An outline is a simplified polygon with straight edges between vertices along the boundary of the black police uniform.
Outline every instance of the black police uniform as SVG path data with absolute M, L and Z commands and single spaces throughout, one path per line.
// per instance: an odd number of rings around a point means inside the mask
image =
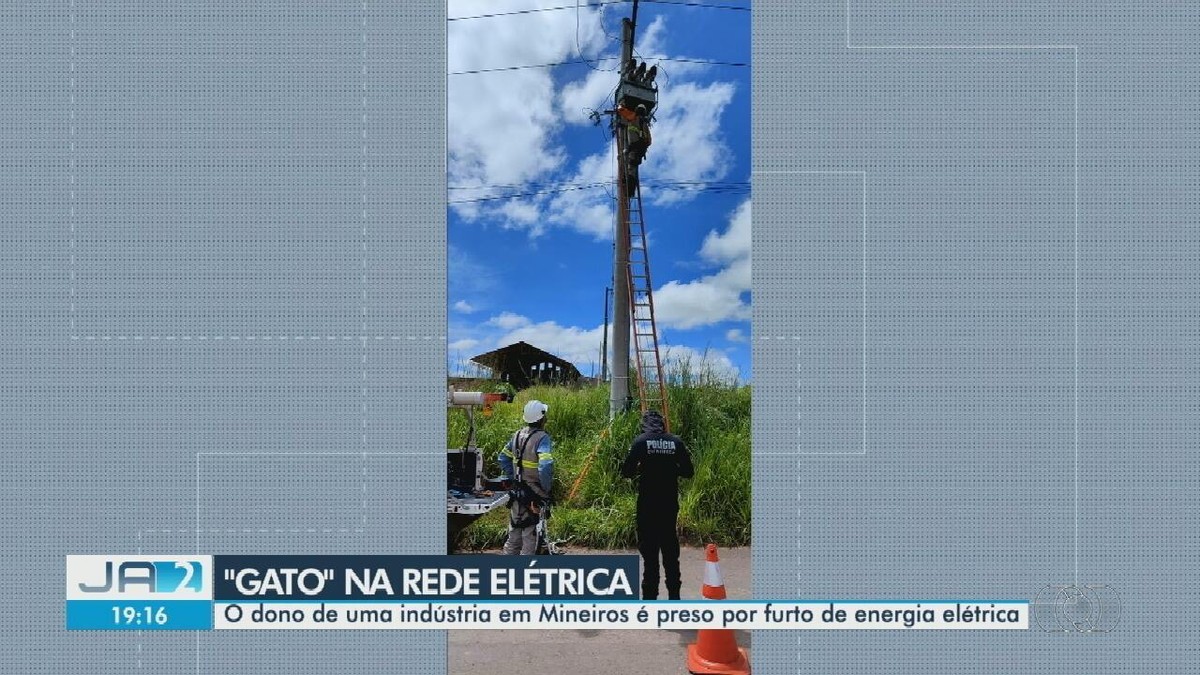
M 649 411 L 642 417 L 642 433 L 633 442 L 621 470 L 623 477 L 632 478 L 638 475 L 637 528 L 639 549 L 644 561 L 642 597 L 649 600 L 657 598 L 659 586 L 659 556 L 661 551 L 663 568 L 669 599 L 679 599 L 681 583 L 679 563 L 679 543 L 676 529 L 678 510 L 678 478 L 691 478 L 694 471 L 688 448 L 680 437 L 665 432 L 663 418 L 656 411 Z

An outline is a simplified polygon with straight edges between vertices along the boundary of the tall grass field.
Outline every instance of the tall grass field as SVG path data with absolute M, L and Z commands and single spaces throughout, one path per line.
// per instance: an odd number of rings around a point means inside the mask
M 605 384 L 586 388 L 538 386 L 518 392 L 513 403 L 499 403 L 487 417 L 475 411 L 476 445 L 484 451 L 486 476 L 500 475 L 497 454 L 514 432 L 523 426 L 520 414 L 525 403 L 535 398 L 549 405 L 546 428 L 553 440 L 555 506 L 548 524 L 551 538 L 571 547 L 607 549 L 636 547 L 636 488 L 633 481 L 620 476 L 620 466 L 633 439 L 640 433 L 640 408 L 616 417 L 609 432 L 609 387 Z M 683 543 L 734 546 L 749 544 L 751 519 L 750 388 L 705 375 L 695 376 L 686 366 L 675 369 L 669 378 L 670 431 L 682 437 L 690 449 L 695 469 L 694 477 L 680 482 L 679 534 Z M 469 525 L 455 544 L 459 552 L 502 547 L 507 531 L 508 511 L 505 507 Z M 461 447 L 466 441 L 468 427 L 464 411 L 448 409 L 448 447 Z M 567 498 L 578 479 L 575 498 Z M 594 453 L 587 472 L 583 469 Z

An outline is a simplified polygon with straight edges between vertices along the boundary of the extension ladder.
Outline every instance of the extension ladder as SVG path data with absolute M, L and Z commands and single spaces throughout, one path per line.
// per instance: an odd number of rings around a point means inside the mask
M 656 409 L 661 413 L 668 428 L 670 419 L 668 407 L 667 385 L 664 375 L 657 334 L 650 269 L 639 180 L 635 179 L 632 189 L 628 190 L 629 202 L 627 210 L 630 247 L 628 266 L 629 292 L 634 361 L 636 367 L 640 406 L 643 413 L 651 409 Z

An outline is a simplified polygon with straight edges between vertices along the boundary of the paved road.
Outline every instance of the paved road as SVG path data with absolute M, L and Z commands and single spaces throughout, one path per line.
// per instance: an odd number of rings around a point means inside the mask
M 448 675 L 480 675 L 498 671 L 514 670 L 523 675 L 686 675 L 686 647 L 695 640 L 695 631 L 614 630 L 484 631 L 449 630 Z M 750 548 L 734 548 L 720 550 L 720 565 L 729 599 L 747 599 L 751 597 Z M 704 550 L 697 548 L 686 548 L 681 552 L 682 599 L 699 599 L 704 569 Z M 569 553 L 616 554 L 636 554 L 636 551 L 612 551 L 576 550 Z M 738 645 L 749 649 L 749 633 L 738 631 Z

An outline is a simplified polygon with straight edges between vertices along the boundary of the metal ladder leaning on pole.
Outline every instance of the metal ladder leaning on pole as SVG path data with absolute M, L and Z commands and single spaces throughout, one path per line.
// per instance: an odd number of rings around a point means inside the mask
M 640 405 L 642 412 L 653 409 L 660 411 L 669 430 L 669 415 L 666 385 L 658 343 L 653 300 L 652 285 L 640 191 L 640 180 L 629 193 L 629 204 L 626 210 L 630 240 L 628 270 L 631 321 L 633 341 L 634 362 L 636 366 Z

